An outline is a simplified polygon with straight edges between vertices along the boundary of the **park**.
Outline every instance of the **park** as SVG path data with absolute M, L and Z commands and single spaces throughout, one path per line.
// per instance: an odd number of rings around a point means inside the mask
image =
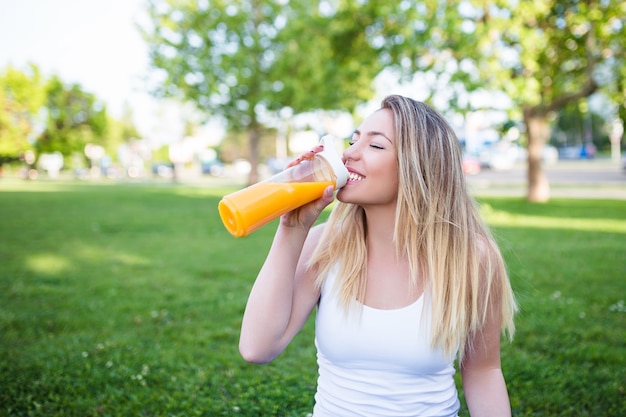
M 317 372 L 311 319 L 284 353 L 269 365 L 251 365 L 242 360 L 237 350 L 239 329 L 247 295 L 270 244 L 276 223 L 267 225 L 244 239 L 234 239 L 224 228 L 216 211 L 219 198 L 234 188 L 218 185 L 60 180 L 31 181 L 7 178 L 0 181 L 0 334 L 0 414 L 10 416 L 306 416 L 311 412 Z M 517 332 L 513 343 L 503 342 L 502 363 L 515 416 L 619 416 L 626 407 L 626 257 L 624 242 L 626 231 L 626 202 L 622 199 L 570 198 L 556 197 L 546 204 L 529 204 L 522 196 L 477 196 L 482 211 L 501 246 L 521 310 L 516 320 Z
M 0 417 L 192 416 L 311 417 L 318 379 L 313 316 L 278 358 L 265 365 L 249 364 L 238 351 L 243 312 L 252 286 L 271 245 L 277 224 L 276 220 L 240 239 L 229 235 L 217 212 L 222 196 L 268 177 L 329 133 L 347 142 L 368 113 L 390 94 L 401 94 L 434 107 L 452 126 L 463 150 L 462 161 L 466 182 L 502 252 L 519 309 L 514 340 L 502 339 L 501 362 L 513 416 L 624 416 L 626 403 L 626 168 L 624 129 L 626 118 L 625 2 L 614 0 L 523 2 L 447 1 L 224 1 L 117 0 L 90 2 L 32 0 L 0 5 L 0 32 L 7 40 L 0 47 Z M 459 388 L 460 416 L 470 416 L 459 371 L 447 384 Z

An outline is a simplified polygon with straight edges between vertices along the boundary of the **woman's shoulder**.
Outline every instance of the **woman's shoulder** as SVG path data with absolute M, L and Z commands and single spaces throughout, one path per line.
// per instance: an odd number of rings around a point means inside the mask
M 311 228 L 308 235 L 307 240 L 311 240 L 315 244 L 319 243 L 320 240 L 326 228 L 327 223 L 323 222 L 315 225 Z
M 309 258 L 321 240 L 324 231 L 326 227 L 326 223 L 321 223 L 314 226 L 310 229 L 305 241 L 303 249 L 303 254 L 305 258 Z
M 497 244 L 493 237 L 487 233 L 477 233 L 473 241 L 476 248 L 476 252 L 480 263 L 492 261 L 501 257 L 501 253 Z

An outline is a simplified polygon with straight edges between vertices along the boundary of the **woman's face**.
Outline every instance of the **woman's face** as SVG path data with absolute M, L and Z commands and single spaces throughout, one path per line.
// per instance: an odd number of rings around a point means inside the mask
M 343 161 L 350 174 L 346 185 L 340 189 L 337 195 L 338 200 L 347 203 L 357 204 L 362 206 L 385 205 L 395 206 L 398 192 L 398 170 L 393 117 L 392 112 L 388 109 L 381 109 L 366 118 L 353 134 L 350 147 L 343 152 Z

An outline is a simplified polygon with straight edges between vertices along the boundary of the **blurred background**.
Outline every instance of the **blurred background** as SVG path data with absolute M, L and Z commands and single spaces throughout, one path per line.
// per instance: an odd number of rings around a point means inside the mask
M 626 97 L 626 6 L 621 0 L 518 2 L 461 1 L 435 2 L 406 0 L 394 3 L 362 1 L 233 1 L 218 5 L 210 1 L 136 0 L 84 1 L 76 0 L 1 2 L 0 7 L 0 168 L 2 175 L 35 180 L 46 178 L 79 178 L 83 180 L 191 180 L 201 178 L 243 178 L 251 184 L 283 168 L 287 160 L 312 146 L 323 133 L 345 138 L 387 94 L 398 93 L 429 103 L 445 115 L 455 129 L 465 151 L 464 166 L 467 175 L 524 169 L 529 201 L 546 201 L 551 194 L 545 169 L 562 161 L 602 160 L 616 173 L 624 169 L 622 158 Z

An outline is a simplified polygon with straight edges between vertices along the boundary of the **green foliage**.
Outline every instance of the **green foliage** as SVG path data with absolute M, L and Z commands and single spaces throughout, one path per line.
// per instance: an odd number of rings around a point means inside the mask
M 107 122 L 107 128 L 104 143 L 105 150 L 108 155 L 117 155 L 119 146 L 124 143 L 128 143 L 134 140 L 141 138 L 141 135 L 134 124 L 132 110 L 128 105 L 126 105 L 121 119 L 117 120 L 109 116 Z
M 446 94 L 452 109 L 473 110 L 484 105 L 468 100 L 467 92 L 483 91 L 505 93 L 513 104 L 511 115 L 513 120 L 525 123 L 529 149 L 530 188 L 543 189 L 540 167 L 541 151 L 549 136 L 548 119 L 551 113 L 601 90 L 617 104 L 620 115 L 626 114 L 624 95 L 626 12 L 623 2 L 616 0 L 524 2 L 512 1 L 459 0 L 444 2 L 434 0 L 391 2 L 343 0 L 334 2 L 257 2 L 249 1 L 200 3 L 192 1 L 154 0 L 149 7 L 151 24 L 143 30 L 151 49 L 151 59 L 161 78 L 156 88 L 160 94 L 190 100 L 210 115 L 222 115 L 237 129 L 250 131 L 250 157 L 254 169 L 258 157 L 259 125 L 286 108 L 296 113 L 317 109 L 339 109 L 353 111 L 356 105 L 372 97 L 372 80 L 385 69 L 409 79 L 420 73 L 428 73 L 425 89 Z
M 390 33 L 399 33 L 406 20 L 405 14 L 415 15 L 401 5 L 394 6 L 381 2 L 321 2 L 309 0 L 294 2 L 263 2 L 247 0 L 205 3 L 188 0 L 156 0 L 149 3 L 148 10 L 150 23 L 142 29 L 150 48 L 151 64 L 157 71 L 156 95 L 171 96 L 191 102 L 210 116 L 218 115 L 227 120 L 231 129 L 248 133 L 249 156 L 252 167 L 250 182 L 255 182 L 263 127 L 270 127 L 286 115 L 320 109 L 354 111 L 357 105 L 373 97 L 372 82 L 390 60 L 389 52 L 382 48 L 381 37 L 385 26 Z
M 163 161 L 165 162 L 170 160 L 169 153 L 169 146 L 166 145 L 152 151 L 152 157 L 153 161 Z
M 35 145 L 39 153 L 59 151 L 66 157 L 75 152 L 83 152 L 85 145 L 89 143 L 101 145 L 105 144 L 108 122 L 105 104 L 101 102 L 91 93 L 85 92 L 79 84 L 66 85 L 58 76 L 53 76 L 47 83 L 47 100 L 46 104 L 48 115 L 45 129 Z
M 594 144 L 598 150 L 610 150 L 609 131 L 612 127 L 602 116 L 589 109 L 586 102 L 580 103 L 571 103 L 563 108 L 558 114 L 554 126 L 552 136 L 552 143 L 558 147 L 567 146 L 581 145 L 587 142 L 586 134 L 590 133 Z
M 380 11 L 369 7 L 362 10 L 350 2 L 340 2 L 342 8 L 332 15 L 321 14 L 318 1 L 292 2 L 255 2 L 249 1 L 200 3 L 193 1 L 160 0 L 150 3 L 148 10 L 152 26 L 143 29 L 144 37 L 150 46 L 152 65 L 164 73 L 163 83 L 156 86 L 157 92 L 165 97 L 171 95 L 191 101 L 209 114 L 223 115 L 234 129 L 247 129 L 259 122 L 264 111 L 277 111 L 289 106 L 296 113 L 317 109 L 351 109 L 373 95 L 370 89 L 372 80 L 382 67 L 368 47 L 366 29 Z
M 40 111 L 45 102 L 45 90 L 42 77 L 37 66 L 31 64 L 25 72 L 9 67 L 0 73 L 0 167 L 2 162 L 18 159 L 22 153 L 32 148 L 36 131 L 36 124 L 38 120 Z
M 26 71 L 21 71 L 8 66 L 0 75 L 0 164 L 20 159 L 25 151 L 34 149 L 39 153 L 60 151 L 66 158 L 75 153 L 82 155 L 87 143 L 103 145 L 109 155 L 117 155 L 117 145 L 141 137 L 132 121 L 132 111 L 127 107 L 121 120 L 116 120 L 107 116 L 106 107 L 94 94 L 84 91 L 79 84 L 66 84 L 57 75 L 45 80 L 36 65 L 30 65 Z
M 281 11 L 286 23 L 277 38 L 281 44 L 280 55 L 276 62 L 276 75 L 282 85 L 280 107 L 288 106 L 297 113 L 317 109 L 353 111 L 357 105 L 369 100 L 373 95 L 373 80 L 390 60 L 389 53 L 383 47 L 381 36 L 384 27 L 390 37 L 398 32 L 413 14 L 401 6 L 383 2 L 359 2 L 349 1 L 329 2 L 307 1 L 295 2 Z
M 542 150 L 550 136 L 549 117 L 569 103 L 574 103 L 600 90 L 606 91 L 613 100 L 623 103 L 619 81 L 623 79 L 626 52 L 623 41 L 626 37 L 626 7 L 621 0 L 563 1 L 516 1 L 459 0 L 448 2 L 425 2 L 411 1 L 411 7 L 423 8 L 427 12 L 424 19 L 429 37 L 425 45 L 429 54 L 415 56 L 412 42 L 406 42 L 404 55 L 412 64 L 409 69 L 426 69 L 437 75 L 437 82 L 432 83 L 433 88 L 444 87 L 451 97 L 452 107 L 474 107 L 472 101 L 457 101 L 458 92 L 481 91 L 504 93 L 513 105 L 510 111 L 512 120 L 524 123 L 528 147 L 528 201 L 544 202 L 549 199 L 549 188 L 541 167 Z
M 0 242 L 0 412 L 7 416 L 304 416 L 311 412 L 316 382 L 313 324 L 310 320 L 285 352 L 270 364 L 261 366 L 246 364 L 237 353 L 239 326 L 249 289 L 268 250 L 276 224 L 265 226 L 247 238 L 233 239 L 222 226 L 216 208 L 220 197 L 231 189 L 197 187 L 3 181 L 0 185 L 0 228 L 4 237 Z M 543 205 L 530 205 L 517 198 L 481 198 L 482 209 L 503 249 L 522 310 L 517 320 L 518 331 L 512 344 L 504 343 L 502 361 L 515 416 L 614 416 L 626 409 L 626 357 L 625 256 L 623 243 L 626 232 L 625 201 L 557 199 Z
M 550 1 L 538 2 L 510 1 L 461 0 L 450 2 L 402 2 L 409 10 L 420 10 L 420 15 L 411 22 L 416 29 L 399 45 L 394 48 L 396 52 L 394 65 L 402 65 L 411 75 L 417 71 L 431 71 L 443 81 L 448 81 L 447 89 L 480 90 L 503 92 L 515 103 L 519 119 L 522 109 L 529 108 L 536 112 L 547 112 L 557 110 L 567 103 L 589 95 L 602 86 L 606 92 L 616 91 L 616 81 L 622 80 L 626 65 L 623 40 L 626 36 L 626 10 L 623 2 L 617 0 L 601 1 Z M 431 88 L 439 88 L 436 82 Z

